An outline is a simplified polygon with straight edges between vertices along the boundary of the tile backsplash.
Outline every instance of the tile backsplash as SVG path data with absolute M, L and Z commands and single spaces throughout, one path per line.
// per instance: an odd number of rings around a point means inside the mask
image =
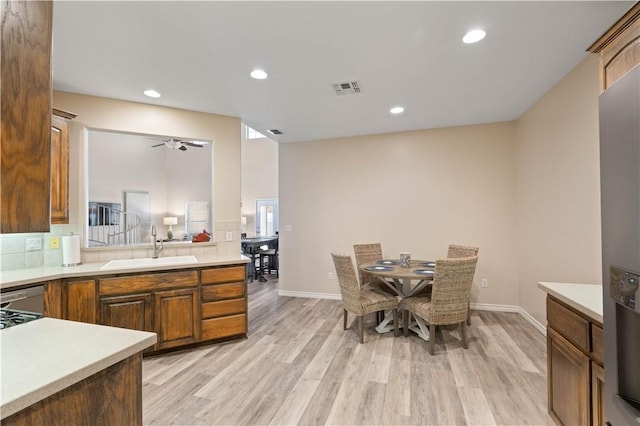
M 50 248 L 51 237 L 61 237 L 72 233 L 77 234 L 79 226 L 75 225 L 51 225 L 51 232 L 44 233 L 0 234 L 0 271 L 19 269 L 32 267 L 47 266 L 60 266 L 62 263 L 62 251 L 60 246 L 57 248 Z
M 79 234 L 81 226 L 76 224 L 69 225 L 51 225 L 51 232 L 44 233 L 0 234 L 0 271 L 47 266 L 62 266 L 61 236 Z M 226 222 L 220 221 L 215 224 L 214 234 L 217 241 L 210 243 L 176 243 L 166 244 L 161 256 L 201 255 L 200 256 L 235 254 L 239 252 L 239 223 L 232 221 Z M 82 250 L 81 255 L 82 263 L 104 262 L 109 260 L 135 258 L 151 257 L 153 251 L 150 245 L 134 247 L 105 247 Z M 57 248 L 51 248 L 51 237 L 60 237 L 60 243 Z M 231 232 L 232 241 L 225 241 L 226 234 Z

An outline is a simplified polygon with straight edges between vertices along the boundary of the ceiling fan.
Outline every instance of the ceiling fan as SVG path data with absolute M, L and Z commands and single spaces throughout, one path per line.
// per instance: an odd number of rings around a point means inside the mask
M 152 148 L 161 146 L 165 146 L 170 149 L 176 150 L 187 151 L 187 146 L 192 147 L 199 147 L 201 148 L 209 142 L 203 141 L 188 140 L 176 138 L 163 139 L 157 138 L 147 138 L 164 142 L 159 144 L 153 145 Z

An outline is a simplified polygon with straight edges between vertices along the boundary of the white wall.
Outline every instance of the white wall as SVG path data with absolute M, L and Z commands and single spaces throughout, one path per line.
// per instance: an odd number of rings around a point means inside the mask
M 333 271 L 330 255 L 332 251 L 353 255 L 353 243 L 382 242 L 385 257 L 397 257 L 400 251 L 409 250 L 416 257 L 431 259 L 444 256 L 449 242 L 480 247 L 479 261 L 472 292 L 472 303 L 519 306 L 541 324 L 546 324 L 545 293 L 537 288 L 538 281 L 600 283 L 601 269 L 597 56 L 591 54 L 515 122 L 358 137 L 279 145 L 280 172 L 281 290 L 286 294 L 339 294 L 337 281 L 328 279 L 328 273 Z M 488 279 L 489 287 L 483 290 L 478 284 L 483 277 Z M 291 233 L 284 229 L 291 224 Z
M 588 283 L 601 283 L 601 247 L 598 104 L 598 55 L 590 55 L 569 73 L 518 120 L 516 125 L 517 223 L 519 273 L 518 280 L 520 306 L 542 323 L 546 323 L 545 294 L 537 288 L 537 281 L 550 281 Z
M 241 175 L 241 196 L 242 202 L 241 215 L 247 218 L 246 232 L 248 236 L 255 236 L 256 199 L 278 198 L 278 144 L 267 138 L 245 139 L 243 131 L 242 138 Z
M 286 293 L 339 294 L 338 281 L 328 279 L 328 273 L 334 271 L 330 252 L 353 254 L 352 244 L 358 243 L 381 242 L 385 257 L 398 257 L 400 251 L 410 251 L 414 257 L 428 260 L 446 256 L 449 243 L 478 246 L 480 256 L 472 294 L 473 302 L 514 305 L 518 303 L 515 230 L 515 179 L 514 122 L 356 137 L 279 145 L 280 185 L 280 252 L 281 259 L 280 290 Z M 480 289 L 478 284 L 482 278 L 488 278 L 489 288 Z

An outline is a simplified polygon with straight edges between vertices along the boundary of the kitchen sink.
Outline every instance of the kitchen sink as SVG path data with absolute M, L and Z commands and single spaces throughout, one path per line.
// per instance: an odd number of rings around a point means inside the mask
M 128 268 L 174 265 L 191 264 L 198 262 L 195 256 L 191 255 L 186 256 L 180 256 L 160 257 L 155 259 L 150 258 L 123 259 L 110 261 L 99 269 L 104 270 Z

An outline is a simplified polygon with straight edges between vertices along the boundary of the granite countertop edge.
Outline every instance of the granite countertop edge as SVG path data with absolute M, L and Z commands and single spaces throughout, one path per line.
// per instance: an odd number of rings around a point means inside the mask
M 66 267 L 60 266 L 45 266 L 4 271 L 0 271 L 0 290 L 5 290 L 13 288 L 26 287 L 30 284 L 38 283 L 56 279 L 103 275 L 111 275 L 127 273 L 148 272 L 183 269 L 190 269 L 211 266 L 219 266 L 250 263 L 250 259 L 240 253 L 239 255 L 196 255 L 197 263 L 172 264 L 147 266 L 139 266 L 104 270 L 100 269 L 109 262 L 89 263 Z
M 603 319 L 603 292 L 601 284 L 564 283 L 554 282 L 539 282 L 538 287 L 547 293 L 582 313 L 602 325 Z

